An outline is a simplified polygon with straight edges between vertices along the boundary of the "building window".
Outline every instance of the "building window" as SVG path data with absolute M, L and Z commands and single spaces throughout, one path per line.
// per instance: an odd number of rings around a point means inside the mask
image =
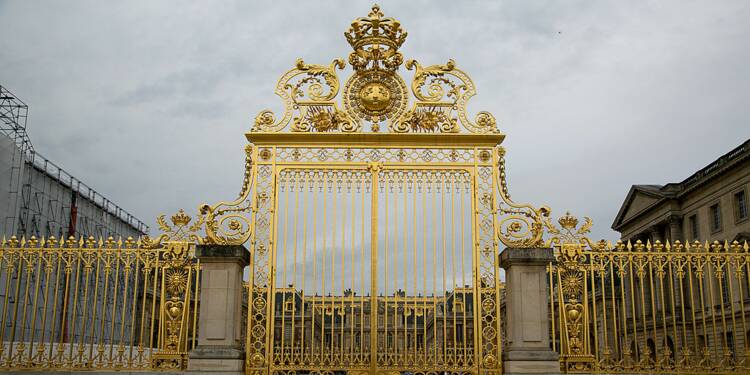
M 722 223 L 721 220 L 721 210 L 718 203 L 711 206 L 710 207 L 711 232 L 717 232 L 721 230 Z
M 740 221 L 748 218 L 748 207 L 746 193 L 744 189 L 734 194 L 736 221 Z
M 690 230 L 691 240 L 697 240 L 699 236 L 699 230 L 697 216 L 695 214 L 689 217 L 689 224 Z

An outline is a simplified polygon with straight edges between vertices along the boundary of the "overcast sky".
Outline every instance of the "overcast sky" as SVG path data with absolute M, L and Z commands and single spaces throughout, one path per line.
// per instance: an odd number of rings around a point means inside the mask
M 401 52 L 425 65 L 445 63 L 450 57 L 473 78 L 479 93 L 470 104 L 470 111 L 492 111 L 506 137 L 508 180 L 513 200 L 551 206 L 555 218 L 566 211 L 594 218 L 593 238 L 617 238 L 610 226 L 631 184 L 678 182 L 748 138 L 750 92 L 750 1 L 557 2 L 381 1 L 384 14 L 398 18 L 409 34 Z M 192 213 L 200 203 L 234 198 L 242 182 L 244 134 L 256 113 L 265 108 L 282 109 L 272 90 L 278 79 L 301 56 L 308 63 L 328 64 L 334 57 L 346 57 L 351 49 L 342 36 L 353 18 L 366 15 L 372 3 L 351 1 L 295 2 L 277 0 L 272 2 L 200 2 L 0 1 L 0 82 L 29 105 L 28 129 L 35 149 L 156 229 L 154 218 L 160 213 L 171 213 L 182 207 Z

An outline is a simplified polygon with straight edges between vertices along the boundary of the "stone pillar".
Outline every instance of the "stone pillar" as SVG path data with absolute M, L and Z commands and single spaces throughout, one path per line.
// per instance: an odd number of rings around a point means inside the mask
M 677 215 L 670 215 L 667 219 L 669 226 L 669 239 L 672 244 L 678 240 L 683 241 L 682 234 L 682 230 L 681 225 L 682 217 Z
M 560 373 L 559 355 L 551 349 L 549 332 L 550 326 L 549 296 L 546 266 L 554 260 L 552 248 L 506 248 L 500 255 L 500 266 L 506 270 L 506 324 L 507 344 L 503 350 L 503 360 L 504 374 L 549 374 Z
M 657 241 L 661 241 L 659 242 L 664 243 L 664 240 L 662 231 L 660 226 L 656 225 L 650 228 L 650 232 L 651 242 L 652 244 L 656 242 Z
M 244 354 L 241 341 L 242 293 L 242 279 L 244 267 L 249 263 L 249 253 L 242 245 L 197 245 L 196 254 L 202 265 L 198 328 L 198 343 L 196 348 L 189 352 L 188 372 L 231 374 L 243 374 Z

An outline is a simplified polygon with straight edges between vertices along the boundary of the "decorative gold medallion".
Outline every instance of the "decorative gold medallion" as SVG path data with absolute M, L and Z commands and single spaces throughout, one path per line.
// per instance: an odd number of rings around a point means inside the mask
M 363 121 L 375 123 L 398 118 L 406 110 L 408 99 L 407 87 L 401 78 L 389 71 L 377 70 L 357 72 L 347 81 L 344 90 L 344 107 L 350 117 Z

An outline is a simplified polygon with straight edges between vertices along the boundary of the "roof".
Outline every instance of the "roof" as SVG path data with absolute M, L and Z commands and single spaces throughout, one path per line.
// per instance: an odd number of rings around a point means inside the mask
M 677 183 L 669 183 L 665 185 L 642 184 L 638 185 L 632 185 L 612 224 L 612 229 L 617 231 L 628 222 L 636 218 L 651 208 L 659 205 L 668 200 L 679 199 L 703 185 L 720 176 L 746 160 L 750 159 L 750 138 L 737 147 L 728 152 L 682 181 Z M 624 217 L 633 201 L 638 193 L 657 198 L 657 200 L 637 214 L 625 221 Z

